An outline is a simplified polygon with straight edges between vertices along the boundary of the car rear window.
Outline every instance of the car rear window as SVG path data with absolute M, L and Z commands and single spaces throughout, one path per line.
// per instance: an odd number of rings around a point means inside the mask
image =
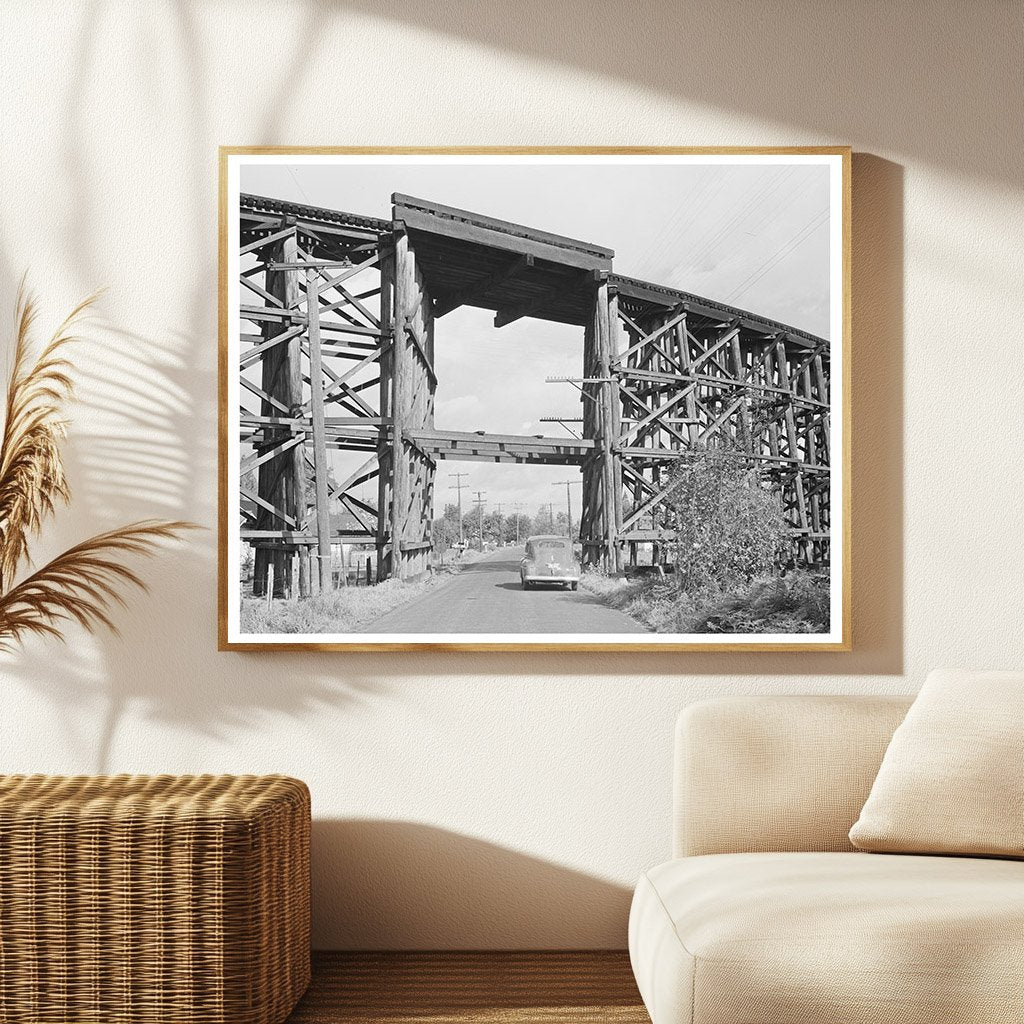
M 569 549 L 568 543 L 555 540 L 549 541 L 541 541 L 533 543 L 536 550 L 544 550 L 565 551 Z

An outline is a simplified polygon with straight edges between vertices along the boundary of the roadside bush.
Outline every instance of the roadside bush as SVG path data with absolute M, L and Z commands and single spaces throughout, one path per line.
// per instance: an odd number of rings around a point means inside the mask
M 735 447 L 721 446 L 693 449 L 680 463 L 671 477 L 665 527 L 674 531 L 675 539 L 669 543 L 675 572 L 667 576 L 627 580 L 589 571 L 580 582 L 582 588 L 658 633 L 815 633 L 828 631 L 830 612 L 829 575 L 795 571 L 782 576 L 788 543 L 788 529 L 780 498 L 765 488 Z
M 677 586 L 680 591 L 691 595 L 728 590 L 762 576 L 774 574 L 787 539 L 787 527 L 780 498 L 763 487 L 757 475 L 728 447 L 695 448 L 678 466 L 670 479 L 671 493 L 667 503 L 676 537 L 673 547 Z

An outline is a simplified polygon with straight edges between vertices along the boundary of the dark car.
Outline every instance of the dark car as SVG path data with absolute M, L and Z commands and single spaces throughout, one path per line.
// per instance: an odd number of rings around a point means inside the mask
M 577 590 L 581 571 L 580 566 L 574 556 L 571 540 L 567 537 L 542 535 L 527 538 L 525 555 L 521 562 L 520 572 L 523 589 L 528 589 L 535 584 L 562 584 L 573 590 Z

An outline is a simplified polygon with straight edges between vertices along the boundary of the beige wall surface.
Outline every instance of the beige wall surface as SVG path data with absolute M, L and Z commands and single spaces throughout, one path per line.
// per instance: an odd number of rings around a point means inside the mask
M 50 325 L 79 296 L 105 285 L 98 318 L 79 350 L 82 383 L 67 450 L 75 498 L 37 554 L 133 517 L 189 517 L 211 528 L 145 566 L 152 592 L 118 616 L 124 638 L 73 633 L 67 646 L 39 643 L 3 660 L 0 771 L 287 772 L 308 780 L 314 799 L 315 940 L 320 947 L 623 947 L 629 890 L 641 870 L 669 855 L 671 726 L 679 708 L 701 697 L 748 692 L 913 692 L 932 665 L 1021 668 L 1024 559 L 1024 166 L 1021 4 L 1014 2 L 697 2 L 339 0 L 333 3 L 97 2 L 7 4 L 0 7 L 0 316 L 11 317 L 18 279 L 28 269 Z M 218 144 L 852 144 L 854 148 L 854 653 L 762 655 L 217 654 L 215 650 L 216 378 L 216 177 Z

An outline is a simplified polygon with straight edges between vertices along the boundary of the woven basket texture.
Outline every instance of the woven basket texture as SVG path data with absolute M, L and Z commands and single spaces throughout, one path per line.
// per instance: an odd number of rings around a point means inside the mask
M 278 1024 L 288 1016 L 310 980 L 310 797 L 303 782 L 282 776 L 118 776 L 92 777 L 0 776 L 0 1023 L 13 1024 Z

